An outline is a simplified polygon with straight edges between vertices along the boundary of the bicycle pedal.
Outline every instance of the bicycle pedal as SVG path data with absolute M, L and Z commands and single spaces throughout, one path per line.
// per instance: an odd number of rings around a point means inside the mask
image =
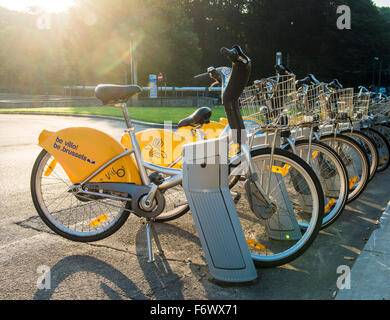
M 160 185 L 164 182 L 164 178 L 162 174 L 158 172 L 153 172 L 149 177 L 150 181 L 156 185 Z
M 237 204 L 241 198 L 241 193 L 237 192 L 233 192 L 236 194 L 234 195 L 232 191 L 233 199 L 234 203 Z

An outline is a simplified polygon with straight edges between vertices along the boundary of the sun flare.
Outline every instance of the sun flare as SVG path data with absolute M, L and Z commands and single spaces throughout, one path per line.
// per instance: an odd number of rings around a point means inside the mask
M 5 7 L 12 10 L 22 11 L 26 11 L 29 7 L 39 7 L 45 11 L 52 13 L 56 13 L 61 12 L 66 10 L 74 4 L 74 0 L 64 0 L 58 1 L 60 0 L 0 0 L 0 6 Z

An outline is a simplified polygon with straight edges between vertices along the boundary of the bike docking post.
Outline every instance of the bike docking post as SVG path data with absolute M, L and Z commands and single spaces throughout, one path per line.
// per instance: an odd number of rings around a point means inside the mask
M 183 185 L 186 195 L 211 275 L 218 281 L 236 283 L 250 282 L 258 278 L 257 273 L 252 259 L 249 250 L 228 184 L 228 142 L 227 138 L 201 141 L 183 146 Z

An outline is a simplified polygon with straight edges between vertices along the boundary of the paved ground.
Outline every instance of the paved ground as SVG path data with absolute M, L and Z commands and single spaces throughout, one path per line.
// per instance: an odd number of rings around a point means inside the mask
M 343 290 L 340 290 L 336 297 L 337 300 L 390 300 L 390 251 L 389 247 L 390 235 L 390 201 L 378 224 L 378 229 L 374 230 L 369 240 L 357 260 L 348 276 L 343 283 Z
M 320 234 L 306 253 L 291 264 L 279 268 L 258 269 L 259 280 L 250 286 L 219 286 L 210 277 L 203 253 L 191 215 L 187 214 L 178 220 L 156 226 L 165 254 L 163 258 L 156 256 L 156 264 L 148 264 L 145 237 L 145 227 L 138 218 L 131 216 L 123 227 L 111 237 L 95 243 L 81 244 L 68 241 L 52 233 L 40 220 L 33 206 L 29 189 L 29 183 L 32 166 L 40 150 L 35 144 L 39 133 L 42 129 L 55 130 L 70 126 L 86 126 L 98 128 L 119 139 L 124 125 L 120 122 L 95 119 L 43 116 L 0 115 L 0 237 L 0 299 L 166 299 L 170 300 L 195 299 L 250 299 L 262 300 L 273 299 L 334 299 L 337 292 L 336 282 L 340 275 L 336 270 L 343 265 L 352 267 L 371 234 L 377 227 L 377 222 L 386 206 L 389 197 L 390 171 L 376 175 L 360 198 L 348 206 L 338 221 Z M 36 272 L 42 265 L 51 269 L 50 289 L 38 289 L 37 282 L 42 273 Z M 352 277 L 351 286 L 355 286 Z

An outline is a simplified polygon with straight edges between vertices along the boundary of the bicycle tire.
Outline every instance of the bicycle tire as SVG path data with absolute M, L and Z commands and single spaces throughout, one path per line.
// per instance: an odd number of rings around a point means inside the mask
M 367 156 L 364 151 L 356 141 L 349 137 L 338 134 L 337 135 L 331 134 L 320 136 L 320 142 L 327 144 L 342 158 L 343 162 L 347 169 L 351 185 L 350 187 L 350 191 L 348 196 L 347 203 L 350 203 L 356 199 L 365 189 L 368 183 L 369 177 L 370 168 L 369 164 L 369 160 Z M 346 146 L 354 151 L 349 150 L 345 153 L 344 150 L 345 146 Z M 353 155 L 357 160 L 356 162 L 351 156 Z M 344 145 L 341 149 L 340 150 L 340 145 Z M 361 174 L 359 168 L 359 167 L 361 167 Z M 337 145 L 334 144 L 337 142 Z M 338 148 L 339 150 L 334 149 Z
M 289 164 L 288 171 L 284 178 L 288 180 L 293 178 L 292 172 L 301 174 L 301 178 L 306 182 L 313 200 L 312 213 L 309 223 L 299 223 L 299 230 L 304 233 L 301 238 L 291 247 L 281 252 L 273 253 L 268 247 L 272 240 L 272 245 L 283 247 L 283 245 L 288 245 L 290 241 L 297 240 L 288 238 L 283 241 L 279 239 L 274 241 L 265 230 L 264 224 L 271 220 L 262 220 L 256 217 L 251 210 L 247 208 L 247 203 L 240 201 L 236 206 L 240 221 L 246 238 L 248 243 L 248 247 L 251 251 L 251 256 L 256 266 L 263 267 L 274 267 L 286 264 L 299 257 L 308 249 L 315 239 L 320 229 L 324 212 L 324 201 L 322 188 L 317 176 L 307 163 L 303 160 L 290 152 L 279 149 L 275 149 L 274 156 L 275 163 L 284 163 Z M 271 152 L 271 148 L 256 148 L 251 151 L 252 158 L 256 167 L 259 162 L 264 161 L 264 165 L 270 158 Z M 266 251 L 265 254 L 261 254 L 249 244 L 253 241 L 260 241 L 260 236 L 265 242 Z M 245 193 L 243 186 L 237 183 L 236 188 L 240 188 L 241 192 Z M 262 174 L 262 169 L 256 169 L 259 178 Z M 289 190 L 296 193 L 293 188 L 291 183 Z M 298 210 L 294 210 L 294 215 L 297 214 Z M 258 230 L 257 236 L 252 235 Z M 293 198 L 288 196 L 289 202 Z M 266 254 L 269 249 L 271 254 Z M 278 201 L 284 200 L 278 197 Z M 279 216 L 277 220 L 283 218 Z
M 54 159 L 46 150 L 42 150 L 35 161 L 31 174 L 30 187 L 33 203 L 39 215 L 44 223 L 53 231 L 57 234 L 69 240 L 79 242 L 94 242 L 105 238 L 111 235 L 121 228 L 126 221 L 130 213 L 131 206 L 130 202 L 125 202 L 121 201 L 122 206 L 118 206 L 114 205 L 107 199 L 99 199 L 95 200 L 86 197 L 82 198 L 78 198 L 68 190 L 72 184 L 60 164 L 53 164 Z M 85 211 L 89 204 L 90 206 L 88 215 L 77 215 L 79 209 Z M 74 210 L 76 212 L 75 216 L 79 217 L 84 220 L 72 220 L 70 216 Z M 48 209 L 53 203 L 53 201 L 60 201 L 54 209 Z M 55 197 L 50 199 L 51 193 L 57 191 L 60 193 Z M 67 211 L 68 213 L 68 226 L 63 220 Z M 97 212 L 104 206 L 104 214 Z M 63 206 L 70 201 L 70 207 L 63 207 Z M 90 231 L 84 231 L 84 228 L 88 228 L 88 224 Z M 97 213 L 93 213 L 93 208 L 96 208 Z M 114 211 L 111 215 L 109 211 L 110 208 Z M 43 184 L 42 179 L 49 182 Z M 62 210 L 56 210 L 62 205 Z M 57 185 L 55 189 L 53 185 Z
M 183 205 L 175 210 L 175 208 L 171 210 L 167 209 L 171 207 L 173 202 L 173 207 L 176 207 L 175 206 L 174 202 L 177 201 L 177 196 L 172 199 L 168 197 L 166 197 L 166 207 L 162 213 L 155 218 L 155 222 L 162 223 L 172 221 L 177 219 L 181 217 L 185 214 L 190 210 L 188 203 L 184 205 Z M 234 187 L 240 179 L 240 176 L 230 176 L 229 185 L 230 189 Z M 174 188 L 179 192 L 182 192 L 184 195 L 185 198 L 184 190 L 181 185 L 179 185 Z M 164 196 L 166 196 L 167 191 L 169 193 L 171 188 L 164 192 Z M 182 199 L 181 195 L 178 199 Z
M 378 151 L 378 161 L 377 172 L 382 172 L 386 170 L 389 166 L 390 164 L 390 145 L 387 138 L 379 131 L 373 128 L 365 128 L 361 130 L 361 131 L 373 139 L 375 144 L 376 144 Z
M 379 161 L 379 157 L 378 150 L 374 141 L 367 135 L 360 131 L 355 130 L 351 132 L 350 130 L 344 130 L 346 131 L 341 131 L 340 134 L 350 137 L 358 142 L 366 152 L 368 156 L 370 164 L 370 174 L 369 181 L 371 181 L 375 175 L 377 171 Z
M 329 171 L 334 171 L 332 177 L 326 177 L 327 172 L 323 172 L 321 165 L 314 170 L 319 178 L 324 192 L 325 202 L 326 203 L 324 217 L 322 223 L 321 229 L 325 229 L 335 222 L 341 215 L 345 207 L 348 197 L 348 172 L 340 156 L 331 148 L 326 144 L 316 141 L 310 141 L 306 139 L 295 141 L 295 147 L 298 152 L 306 147 L 309 147 L 310 145 L 317 160 L 322 154 L 330 158 L 331 164 L 327 164 Z M 291 151 L 291 145 L 286 143 L 285 150 Z M 315 165 L 320 161 L 311 160 L 311 166 Z M 302 154 L 298 154 L 304 161 L 307 155 L 303 156 Z M 330 187 L 334 187 L 332 191 L 328 191 Z M 337 198 L 333 193 L 338 193 Z M 330 183 L 327 179 L 332 179 Z M 319 156 L 317 152 L 321 152 Z M 336 186 L 340 186 L 339 190 Z

